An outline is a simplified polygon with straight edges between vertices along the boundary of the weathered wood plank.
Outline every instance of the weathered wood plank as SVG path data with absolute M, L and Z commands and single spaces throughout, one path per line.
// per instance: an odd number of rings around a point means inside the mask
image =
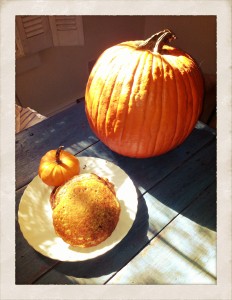
M 53 260 L 42 255 L 36 252 L 27 242 L 24 238 L 20 230 L 19 225 L 17 221 L 18 208 L 21 197 L 25 189 L 25 187 L 16 192 L 16 204 L 15 208 L 16 210 L 15 214 L 16 218 L 15 232 L 16 238 L 16 255 L 15 266 L 16 270 L 15 275 L 15 284 L 30 284 L 44 273 L 45 273 L 52 267 L 58 263 L 57 261 Z
M 190 137 L 181 146 L 165 155 L 159 157 L 143 160 L 126 158 L 111 151 L 100 142 L 98 142 L 88 126 L 85 116 L 83 102 L 79 109 L 73 108 L 65 115 L 59 114 L 52 119 L 45 120 L 46 124 L 39 124 L 19 134 L 17 137 L 20 143 L 16 144 L 17 151 L 16 156 L 17 160 L 16 167 L 17 180 L 20 179 L 17 185 L 18 188 L 36 175 L 39 161 L 42 155 L 47 151 L 62 144 L 72 153 L 78 153 L 83 156 L 95 156 L 104 158 L 114 162 L 120 166 L 129 174 L 136 184 L 139 193 L 144 193 L 153 186 L 160 182 L 177 168 L 190 159 L 197 152 L 215 138 L 214 134 L 209 134 L 204 126 L 194 130 Z M 54 274 L 57 273 L 60 277 L 57 282 L 62 283 L 72 282 L 79 283 L 88 283 L 92 280 L 85 281 L 85 277 L 95 277 L 97 272 L 101 271 L 102 265 L 108 262 L 104 269 L 105 274 L 101 275 L 98 283 L 105 282 L 127 262 L 134 250 L 138 250 L 145 245 L 148 241 L 146 234 L 148 227 L 148 213 L 145 200 L 140 194 L 139 209 L 138 214 L 132 230 L 132 236 L 129 235 L 121 244 L 120 248 L 115 248 L 114 251 L 126 252 L 121 262 L 118 261 L 116 252 L 112 252 L 106 257 L 98 258 L 96 262 L 97 266 L 96 270 L 92 270 L 92 261 L 87 262 L 83 267 L 81 262 L 72 264 L 68 267 L 64 263 L 64 269 L 68 268 L 69 270 L 76 267 L 80 270 L 78 282 L 76 279 L 77 275 L 74 271 L 73 278 L 65 277 L 63 273 L 54 269 Z M 33 250 L 23 238 L 16 223 L 16 282 L 21 283 L 30 283 L 34 281 L 56 264 L 57 262 L 44 257 Z M 22 189 L 17 192 L 16 203 L 16 212 L 23 190 Z M 77 135 L 82 137 L 77 139 L 75 134 L 82 126 L 84 131 L 79 131 Z M 26 174 L 27 169 L 36 170 L 31 174 Z M 33 141 L 29 139 L 30 132 L 34 138 Z M 90 147 L 84 151 L 81 151 L 87 147 Z M 60 133 L 54 128 L 58 128 Z M 31 269 L 31 265 L 36 266 Z M 139 238 L 135 235 L 139 234 Z M 43 277 L 45 281 L 47 277 Z M 94 278 L 92 282 L 96 282 Z M 83 281 L 81 278 L 83 274 Z M 54 276 L 54 283 L 56 280 Z
M 212 131 L 208 131 L 208 127 L 206 127 L 202 124 L 199 129 L 195 129 L 187 140 L 182 145 L 171 151 L 161 156 L 144 159 L 129 158 L 118 154 L 108 149 L 103 143 L 99 142 L 78 154 L 81 156 L 91 156 L 105 159 L 114 163 L 120 167 L 130 176 L 141 193 L 145 192 L 164 178 L 189 159 L 208 144 L 215 140 L 215 136 Z M 215 148 L 214 157 L 216 153 L 216 149 Z
M 16 135 L 16 187 L 17 189 L 25 185 L 31 181 L 33 177 L 37 175 L 38 168 L 41 157 L 48 151 L 52 149 L 56 149 L 58 146 L 63 145 L 69 151 L 74 154 L 75 154 L 89 146 L 97 141 L 97 139 L 89 127 L 84 110 L 84 103 L 83 101 L 58 114 L 39 123 L 21 132 Z
M 194 201 L 199 198 L 199 194 L 215 181 L 216 174 L 215 169 L 215 154 L 215 141 L 207 145 L 202 151 L 198 152 L 189 160 L 179 166 L 178 168 L 156 184 L 153 188 L 143 195 L 140 195 L 138 213 L 135 223 L 129 233 L 119 245 L 104 255 L 95 259 L 86 262 L 68 263 L 61 263 L 39 279 L 35 284 L 45 284 L 49 283 L 62 284 L 65 276 L 65 282 L 81 284 L 103 284 L 125 265 L 152 239 L 179 214 Z M 132 177 L 133 181 L 138 181 L 139 173 L 137 172 Z M 201 215 L 200 221 L 204 220 Z M 211 201 L 216 201 L 214 197 Z
M 149 231 L 156 235 L 160 230 L 160 223 L 164 221 L 163 225 L 177 213 L 181 213 L 182 209 L 190 204 L 193 200 L 197 198 L 199 194 L 207 188 L 210 184 L 216 180 L 216 145 L 212 142 L 206 147 L 205 147 L 190 160 L 177 169 L 157 185 L 155 186 L 144 195 L 150 215 L 154 216 L 154 221 L 150 223 Z M 216 201 L 215 197 L 212 201 Z M 158 225 L 156 225 L 159 219 Z
M 133 259 L 108 282 L 110 284 L 199 284 L 216 284 L 216 234 L 215 230 L 216 226 L 216 204 L 215 200 L 216 196 L 216 184 L 214 182 L 190 205 L 175 219 L 156 237 Z

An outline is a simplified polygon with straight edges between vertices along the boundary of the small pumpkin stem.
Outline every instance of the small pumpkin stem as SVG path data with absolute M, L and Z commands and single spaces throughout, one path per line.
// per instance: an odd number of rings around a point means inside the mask
M 161 53 L 163 45 L 166 44 L 167 44 L 176 38 L 175 34 L 168 29 L 166 29 L 164 30 L 159 32 L 153 35 L 149 38 L 140 44 L 137 48 L 138 50 L 142 50 L 142 49 L 146 50 L 150 50 L 157 53 Z
M 59 147 L 56 152 L 56 162 L 57 164 L 61 164 L 62 162 L 60 159 L 60 154 L 63 147 L 64 149 L 64 146 L 59 146 Z

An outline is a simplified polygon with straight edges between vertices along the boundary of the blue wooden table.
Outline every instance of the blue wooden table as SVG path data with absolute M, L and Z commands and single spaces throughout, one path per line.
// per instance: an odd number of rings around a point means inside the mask
M 216 269 L 216 132 L 202 123 L 198 122 L 195 129 L 183 144 L 177 148 L 162 156 L 145 159 L 133 159 L 116 154 L 107 148 L 93 133 L 89 127 L 84 110 L 83 100 L 62 112 L 41 122 L 21 132 L 16 135 L 16 272 L 15 276 L 16 284 L 166 284 L 216 284 Z M 20 200 L 26 187 L 37 174 L 41 157 L 49 150 L 57 148 L 63 144 L 66 150 L 77 156 L 88 156 L 102 158 L 114 163 L 124 170 L 133 181 L 138 193 L 138 208 L 135 220 L 131 229 L 124 239 L 110 251 L 96 258 L 80 262 L 65 262 L 52 259 L 44 256 L 33 249 L 24 238 L 20 230 L 17 218 L 18 209 Z

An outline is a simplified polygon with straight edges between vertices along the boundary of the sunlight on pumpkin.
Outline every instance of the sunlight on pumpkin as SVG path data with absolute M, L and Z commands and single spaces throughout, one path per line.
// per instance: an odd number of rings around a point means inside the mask
M 198 67 L 192 58 L 186 52 L 167 46 L 165 50 L 165 45 L 177 37 L 170 30 L 166 29 L 152 36 L 145 41 L 130 41 L 113 46 L 102 53 L 90 75 L 87 85 L 85 99 L 87 116 L 92 129 L 99 139 L 117 153 L 130 157 L 145 158 L 165 153 L 182 143 L 191 132 L 198 117 L 201 105 L 203 90 L 202 76 Z M 152 134 L 150 127 L 158 129 Z M 141 131 L 145 138 L 141 141 Z M 128 147 L 123 147 L 126 141 Z

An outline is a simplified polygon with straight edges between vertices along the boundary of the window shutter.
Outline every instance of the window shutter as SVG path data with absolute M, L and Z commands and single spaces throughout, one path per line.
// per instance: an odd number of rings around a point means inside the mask
M 84 43 L 84 37 L 83 32 L 82 17 L 80 16 L 49 16 L 49 19 L 52 32 L 54 46 L 64 46 L 83 45 Z
M 18 33 L 20 37 L 21 43 L 25 54 L 31 54 L 53 46 L 52 36 L 51 34 L 48 17 L 44 16 L 38 16 L 34 15 L 36 16 L 16 16 L 16 24 Z

